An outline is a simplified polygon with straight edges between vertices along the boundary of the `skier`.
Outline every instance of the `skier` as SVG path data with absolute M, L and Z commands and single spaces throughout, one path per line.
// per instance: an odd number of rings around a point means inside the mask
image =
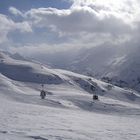
M 46 93 L 43 89 L 44 87 L 43 83 L 41 86 L 42 86 L 42 91 L 41 89 L 40 95 L 41 99 L 45 99 L 46 95 Z
M 93 94 L 93 100 L 98 100 L 98 96 L 95 94 Z
M 41 99 L 44 99 L 46 96 L 46 92 L 43 90 L 42 89 L 40 93 Z

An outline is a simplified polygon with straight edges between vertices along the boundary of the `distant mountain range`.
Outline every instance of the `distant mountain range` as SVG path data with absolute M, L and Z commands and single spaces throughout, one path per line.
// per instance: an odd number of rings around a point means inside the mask
M 101 46 L 90 48 L 80 49 L 82 50 L 72 53 L 74 52 L 69 52 L 50 55 L 48 55 L 44 56 L 44 62 L 49 63 L 53 66 L 52 67 L 70 70 L 79 73 L 92 76 L 96 78 L 101 79 L 107 82 L 110 82 L 121 87 L 125 87 L 134 89 L 138 91 L 140 91 L 140 58 L 139 51 L 140 53 L 140 48 L 139 46 L 135 47 L 136 45 L 133 47 L 126 47 L 113 46 L 113 47 L 106 44 L 105 46 Z M 42 59 L 39 60 L 42 61 Z

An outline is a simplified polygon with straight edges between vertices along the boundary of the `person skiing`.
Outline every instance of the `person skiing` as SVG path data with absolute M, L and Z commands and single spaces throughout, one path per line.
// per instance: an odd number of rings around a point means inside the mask
M 46 92 L 43 90 L 42 89 L 40 93 L 41 99 L 45 99 L 46 95 Z
M 44 87 L 43 83 L 41 86 L 42 86 L 42 91 L 41 89 L 40 95 L 41 99 L 45 99 L 46 95 L 46 93 L 43 89 Z
M 98 100 L 98 95 L 94 94 L 93 95 L 93 100 Z

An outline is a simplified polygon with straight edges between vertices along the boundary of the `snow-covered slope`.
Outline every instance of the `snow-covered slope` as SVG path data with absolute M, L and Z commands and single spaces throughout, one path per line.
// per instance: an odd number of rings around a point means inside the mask
M 23 60 L 17 60 L 10 57 L 6 54 L 1 52 L 1 53 L 0 69 L 1 75 L 12 80 L 21 82 L 25 84 L 29 84 L 32 83 L 41 85 L 42 84 L 54 84 L 59 85 L 63 84 L 78 88 L 80 88 L 86 91 L 86 92 L 93 93 L 93 92 L 91 89 L 91 85 L 93 85 L 95 89 L 95 93 L 99 95 L 105 95 L 110 96 L 114 94 L 114 92 L 119 92 L 115 94 L 119 94 L 121 93 L 122 94 L 118 97 L 121 99 L 119 100 L 125 100 L 125 98 L 119 97 L 122 95 L 126 95 L 127 99 L 134 100 L 132 99 L 136 97 L 135 92 L 133 93 L 132 91 L 123 89 L 120 88 L 107 83 L 105 83 L 90 77 L 78 74 L 68 71 L 57 69 L 51 69 L 41 64 L 31 62 Z M 112 89 L 108 89 L 108 86 L 112 87 L 110 88 Z M 116 95 L 115 98 L 117 98 Z
M 49 63 L 53 65 L 53 67 L 70 70 L 76 72 L 86 75 L 91 75 L 96 78 L 105 80 L 107 83 L 108 79 L 113 84 L 118 85 L 116 86 L 131 88 L 135 90 L 140 91 L 140 60 L 139 62 L 140 58 L 139 51 L 140 53 L 140 48 L 138 44 L 133 44 L 131 47 L 129 43 L 127 44 L 123 44 L 119 46 L 112 44 L 113 45 L 106 43 L 105 44 L 91 48 L 86 48 L 86 47 L 80 50 L 74 52 L 66 52 L 58 55 L 57 53 L 42 57 L 45 59 L 40 59 L 40 61 L 46 60 L 48 64 Z
M 62 66 L 58 64 L 56 65 L 61 68 L 66 68 L 75 72 L 78 72 L 87 75 L 91 75 L 97 78 L 105 80 L 106 82 L 108 81 L 112 83 L 121 87 L 126 87 L 131 88 L 135 90 L 140 91 L 140 72 L 139 74 L 140 68 L 140 61 L 139 63 L 140 58 L 139 51 L 140 51 L 140 47 L 129 47 L 123 46 L 125 47 L 113 46 L 108 46 L 108 44 L 104 44 L 104 46 L 100 46 L 92 48 L 80 50 L 78 54 L 77 52 L 77 56 L 73 59 L 71 63 L 67 63 L 67 66 Z M 65 60 L 66 59 L 62 60 L 65 61 Z
M 115 139 L 113 140 L 122 139 L 138 139 L 140 135 L 139 127 L 140 123 L 139 119 L 140 111 L 140 96 L 134 91 L 124 89 L 95 79 L 90 77 L 64 70 L 56 69 L 51 69 L 41 64 L 13 58 L 9 55 L 2 52 L 0 54 L 0 107 L 0 140 L 8 139 L 9 140 L 36 140 L 34 139 L 43 140 L 52 139 L 56 140 L 75 139 L 85 140 L 98 139 Z M 47 96 L 45 100 L 41 100 L 39 96 L 41 87 L 41 84 L 44 84 L 44 88 L 47 92 Z M 92 102 L 92 93 L 99 95 L 99 100 Z M 130 127 L 132 122 L 134 124 L 134 128 Z M 91 89 L 92 85 L 94 88 L 94 93 Z

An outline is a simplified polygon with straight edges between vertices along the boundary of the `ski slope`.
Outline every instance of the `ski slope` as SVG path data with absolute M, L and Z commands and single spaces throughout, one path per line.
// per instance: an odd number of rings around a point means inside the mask
M 134 91 L 117 87 L 90 77 L 59 69 L 51 69 L 44 65 L 20 59 L 13 58 L 7 54 L 0 52 L 0 107 L 0 140 L 71 140 L 119 140 L 131 140 L 129 139 L 138 140 L 140 137 L 140 96 Z M 45 100 L 41 100 L 39 94 L 40 94 L 41 84 L 44 84 L 44 88 L 47 92 L 47 96 Z M 92 101 L 92 96 L 93 92 L 90 88 L 93 84 L 95 88 L 94 94 L 95 92 L 99 97 L 99 101 Z

